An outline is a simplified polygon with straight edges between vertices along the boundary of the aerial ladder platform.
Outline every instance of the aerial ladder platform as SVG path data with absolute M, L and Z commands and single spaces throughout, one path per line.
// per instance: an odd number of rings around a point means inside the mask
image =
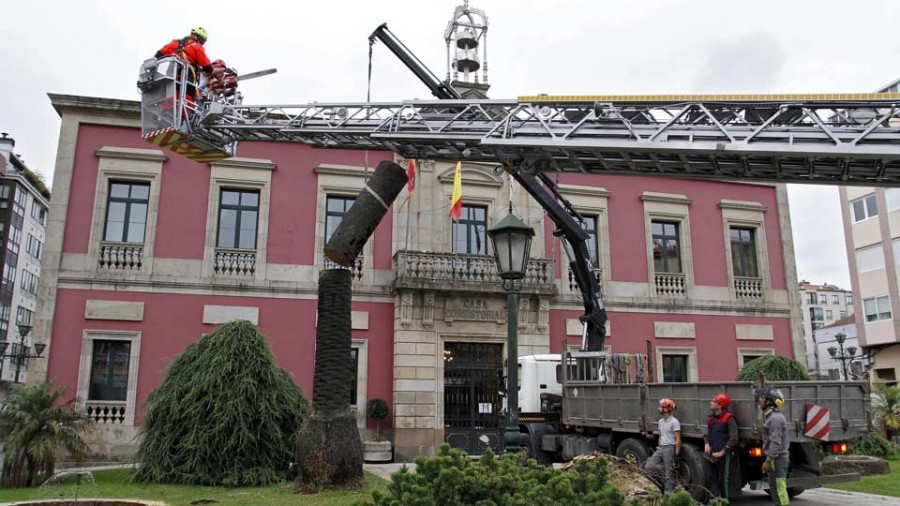
M 387 150 L 406 158 L 494 163 L 530 173 L 551 171 L 677 177 L 719 180 L 883 186 L 900 184 L 900 93 L 742 94 L 694 95 L 533 95 L 509 99 L 470 100 L 458 98 L 380 102 L 245 105 L 238 99 L 192 103 L 176 92 L 184 88 L 182 62 L 174 57 L 142 66 L 139 86 L 142 91 L 142 134 L 145 140 L 203 163 L 234 156 L 239 141 L 301 142 L 317 148 Z

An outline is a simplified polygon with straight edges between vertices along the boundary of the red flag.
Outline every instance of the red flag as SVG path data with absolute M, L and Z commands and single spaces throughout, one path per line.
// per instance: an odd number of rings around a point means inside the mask
M 453 192 L 451 201 L 450 216 L 455 223 L 460 218 L 462 211 L 462 199 L 461 176 L 461 162 L 458 162 L 455 170 Z
M 411 195 L 415 188 L 416 178 L 415 171 L 416 163 L 414 159 L 409 159 L 408 164 L 407 172 L 408 182 L 408 190 Z

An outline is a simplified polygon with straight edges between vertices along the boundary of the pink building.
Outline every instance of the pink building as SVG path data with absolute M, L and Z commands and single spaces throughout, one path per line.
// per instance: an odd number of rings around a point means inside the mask
M 90 442 L 98 460 L 130 457 L 147 395 L 159 384 L 171 359 L 217 324 L 240 318 L 260 324 L 280 365 L 290 371 L 308 396 L 312 391 L 317 272 L 326 265 L 321 249 L 377 162 L 395 157 L 390 153 L 316 150 L 297 144 L 243 143 L 236 158 L 200 165 L 140 141 L 137 102 L 70 96 L 50 95 L 62 121 L 34 339 L 47 344 L 46 358 L 30 363 L 29 381 L 47 378 L 71 387 L 78 406 L 98 421 Z M 366 401 L 380 396 L 392 406 L 391 433 L 398 461 L 433 452 L 444 441 L 477 453 L 480 434 L 496 442 L 502 423 L 496 376 L 504 367 L 506 333 L 505 296 L 491 261 L 486 231 L 505 215 L 511 198 L 518 214 L 538 231 L 520 304 L 519 347 L 521 355 L 560 352 L 564 339 L 580 340 L 580 302 L 545 214 L 522 190 L 481 164 L 463 164 L 463 217 L 454 225 L 448 216 L 453 164 L 422 161 L 416 190 L 405 205 L 405 190 L 354 266 L 353 351 L 357 366 L 350 402 L 359 407 L 361 431 L 375 427 L 363 414 Z M 732 381 L 743 362 L 768 353 L 803 358 L 804 352 L 786 190 L 782 185 L 756 185 L 639 178 L 565 175 L 560 182 L 564 194 L 587 219 L 593 239 L 595 270 L 610 312 L 608 344 L 614 352 L 645 353 L 652 344 L 652 364 L 659 381 Z

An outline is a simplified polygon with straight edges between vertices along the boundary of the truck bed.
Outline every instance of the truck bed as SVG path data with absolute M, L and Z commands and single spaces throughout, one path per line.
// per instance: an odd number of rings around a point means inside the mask
M 659 415 L 657 407 L 659 398 L 675 399 L 677 409 L 674 415 L 680 420 L 683 437 L 701 437 L 705 434 L 710 401 L 715 394 L 723 391 L 729 394 L 732 400 L 731 411 L 736 415 L 741 439 L 760 440 L 763 417 L 753 398 L 754 382 L 707 382 L 685 383 L 619 384 L 602 383 L 598 381 L 564 378 L 562 424 L 612 429 L 621 432 L 656 432 Z M 816 441 L 803 434 L 806 421 L 806 404 L 810 403 L 827 408 L 830 415 L 831 431 L 829 441 L 843 441 L 863 435 L 871 431 L 870 388 L 866 381 L 800 381 L 796 382 L 768 382 L 769 388 L 779 388 L 785 397 L 785 404 L 780 408 L 793 428 L 791 435 L 793 442 Z

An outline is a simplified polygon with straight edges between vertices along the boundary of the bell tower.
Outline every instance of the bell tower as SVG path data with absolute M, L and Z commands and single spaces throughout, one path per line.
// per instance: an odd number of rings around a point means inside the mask
M 457 6 L 444 34 L 447 50 L 447 70 L 446 81 L 465 98 L 474 99 L 484 99 L 489 88 L 488 79 L 487 40 L 488 18 L 482 10 L 469 6 L 469 1 L 465 0 L 463 5 Z

